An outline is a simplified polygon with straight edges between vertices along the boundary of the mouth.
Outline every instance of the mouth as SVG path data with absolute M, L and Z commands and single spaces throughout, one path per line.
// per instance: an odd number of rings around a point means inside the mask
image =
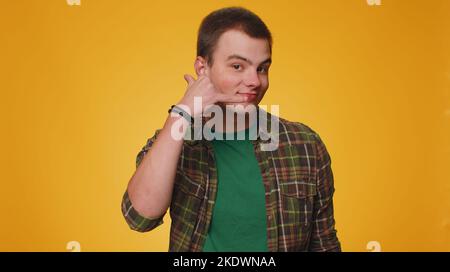
M 247 98 L 247 102 L 251 102 L 255 100 L 257 96 L 257 92 L 253 91 L 249 92 L 239 92 L 236 94 L 243 96 Z

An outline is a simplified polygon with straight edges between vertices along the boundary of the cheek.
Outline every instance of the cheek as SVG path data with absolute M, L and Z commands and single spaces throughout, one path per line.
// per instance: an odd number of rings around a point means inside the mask
M 218 90 L 224 93 L 232 93 L 237 90 L 237 88 L 239 85 L 241 81 L 240 79 L 231 75 L 227 75 L 225 73 L 215 78 L 215 85 Z
M 260 92 L 261 91 L 258 99 L 259 101 L 257 102 L 261 101 L 265 94 L 269 86 L 269 82 L 267 76 L 266 78 L 262 78 L 261 81 L 261 88 Z
M 264 90 L 264 88 L 268 88 L 269 82 L 268 77 L 266 76 L 262 77 L 261 78 L 261 86 Z
M 265 93 L 266 89 L 267 90 L 269 86 L 269 81 L 267 76 L 261 76 L 260 78 L 260 82 L 261 84 L 260 89 L 262 93 Z

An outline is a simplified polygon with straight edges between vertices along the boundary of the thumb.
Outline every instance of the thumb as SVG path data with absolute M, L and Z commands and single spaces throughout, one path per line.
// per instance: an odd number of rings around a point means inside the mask
M 186 75 L 185 73 L 184 78 L 190 87 L 195 81 L 195 80 L 191 75 L 187 74 Z

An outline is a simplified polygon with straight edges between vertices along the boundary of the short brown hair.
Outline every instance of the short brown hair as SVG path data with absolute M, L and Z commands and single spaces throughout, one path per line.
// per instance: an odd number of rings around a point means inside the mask
M 198 31 L 197 48 L 197 56 L 203 56 L 207 61 L 209 66 L 212 67 L 213 63 L 213 54 L 220 36 L 225 32 L 229 30 L 234 29 L 242 31 L 253 38 L 262 38 L 267 40 L 270 48 L 270 53 L 272 50 L 272 36 L 269 30 L 263 21 L 255 14 L 249 10 L 242 7 L 227 7 L 212 12 L 203 19 Z

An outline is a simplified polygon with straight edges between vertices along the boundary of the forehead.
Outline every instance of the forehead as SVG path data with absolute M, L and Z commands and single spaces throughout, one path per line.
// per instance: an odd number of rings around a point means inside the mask
M 270 57 L 270 49 L 269 44 L 267 40 L 262 38 L 254 38 L 249 36 L 243 32 L 238 30 L 228 30 L 220 36 L 214 52 L 214 59 L 224 61 L 231 55 L 239 55 L 252 60 L 255 64 Z

